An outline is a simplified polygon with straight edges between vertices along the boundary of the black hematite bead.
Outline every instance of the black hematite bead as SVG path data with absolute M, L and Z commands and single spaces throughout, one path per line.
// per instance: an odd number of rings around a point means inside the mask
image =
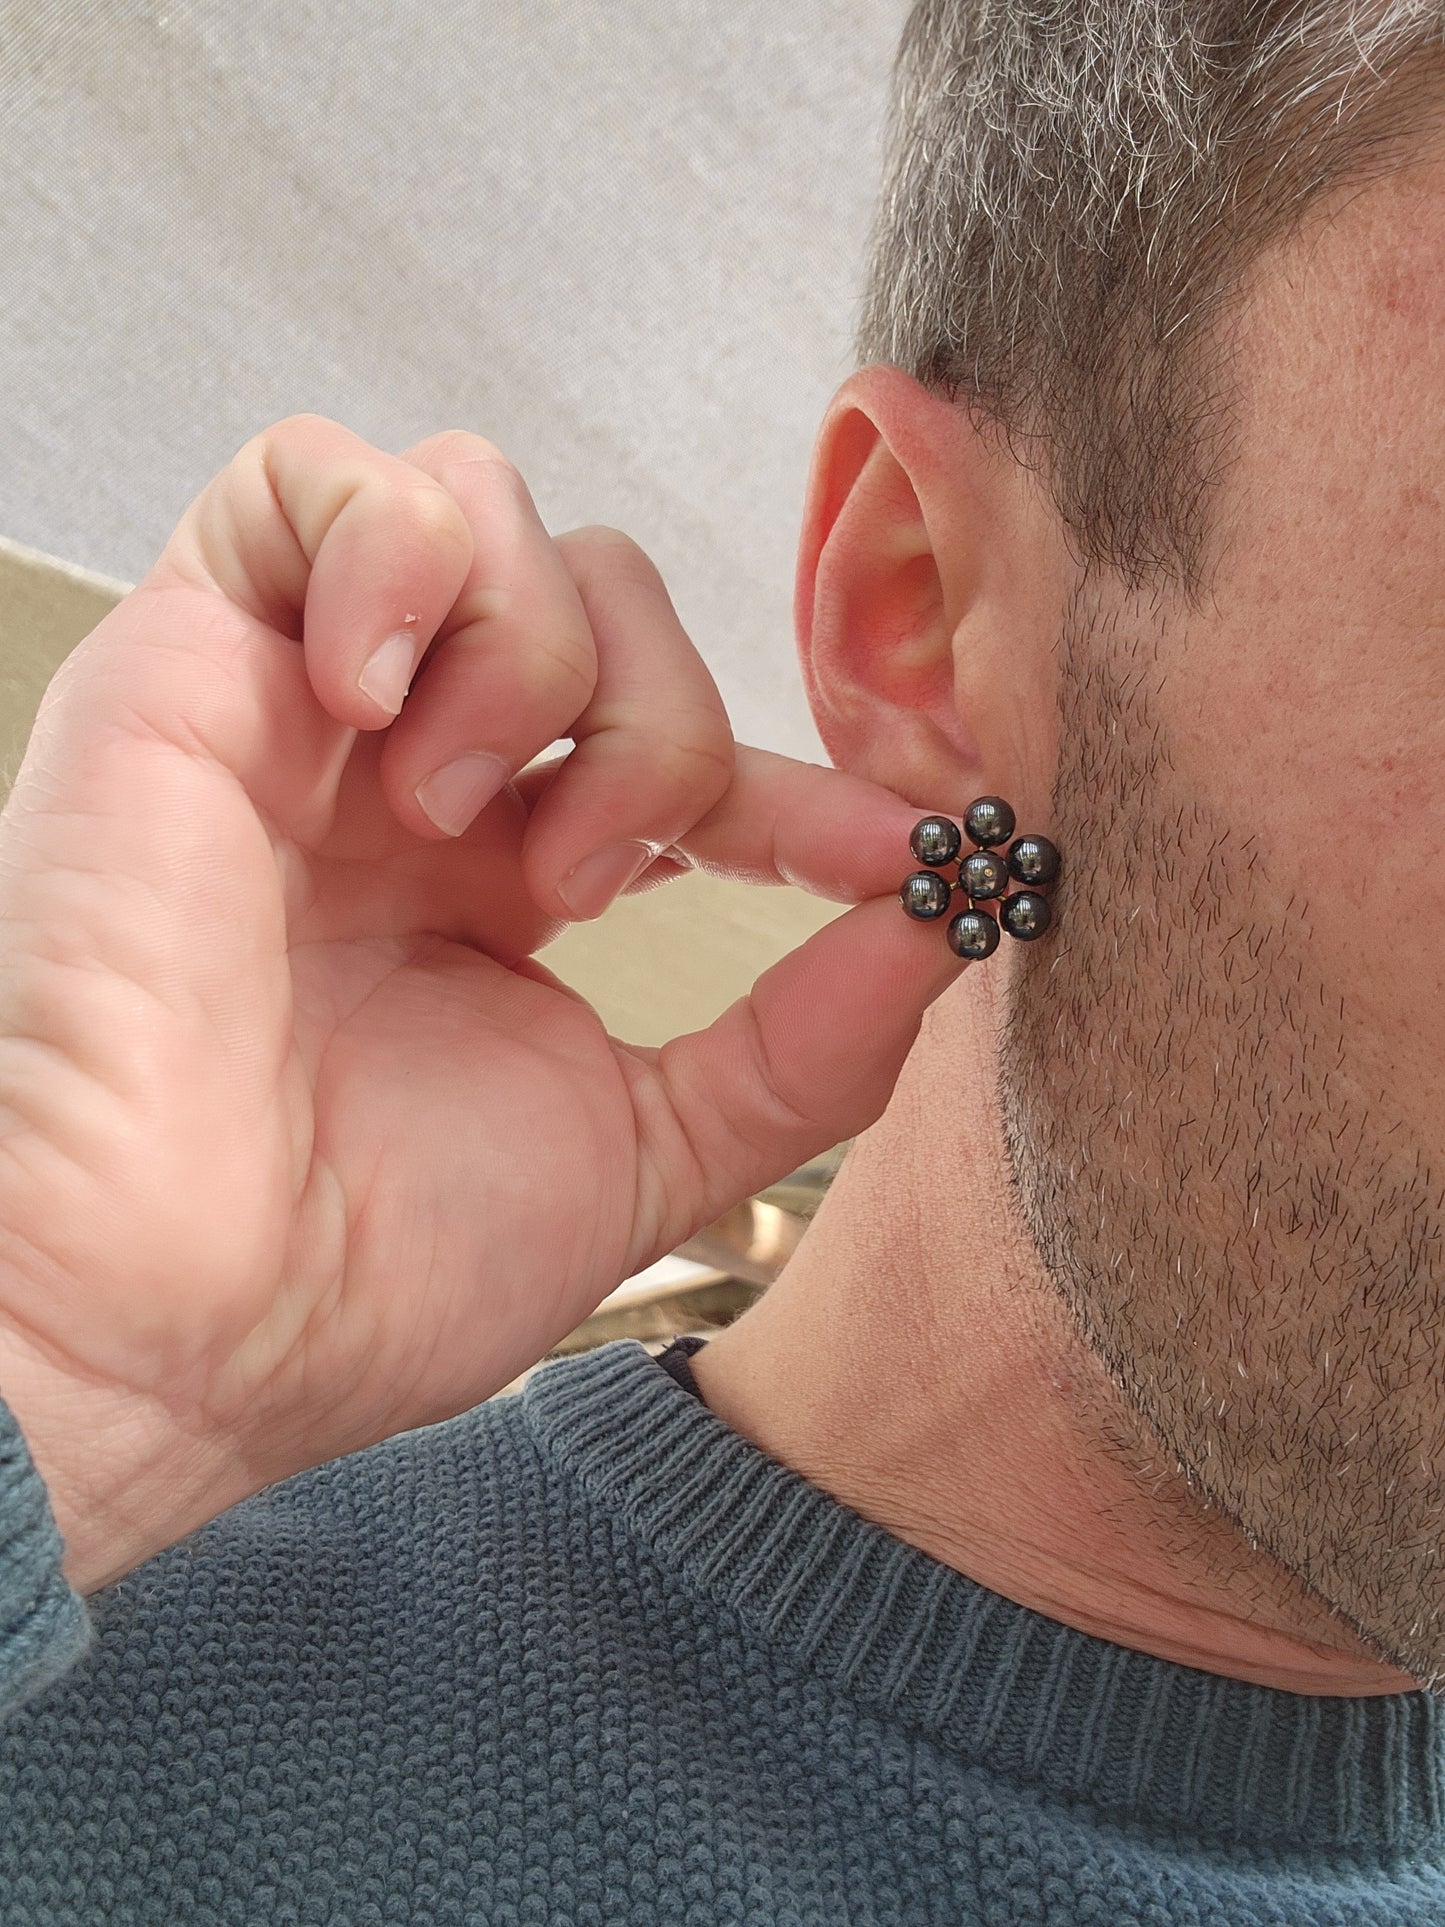
M 1006 842 L 1013 834 L 1016 821 L 1014 811 L 1003 799 L 993 796 L 986 796 L 975 800 L 965 813 L 964 827 L 971 840 L 980 847 L 987 848 Z
M 1021 940 L 1032 940 L 1042 935 L 1052 923 L 1052 910 L 1048 899 L 1036 892 L 1024 890 L 1006 897 L 1000 905 L 999 920 L 1012 936 Z
M 959 957 L 971 960 L 980 960 L 989 956 L 997 949 L 1000 939 L 998 923 L 987 912 L 979 910 L 968 910 L 954 917 L 947 927 L 946 938 L 951 948 Z
M 1039 835 L 1027 834 L 1016 838 L 1007 854 L 1007 867 L 1013 878 L 1035 889 L 1047 887 L 1055 881 L 1059 873 L 1061 860 L 1057 847 L 1048 839 Z
M 962 846 L 962 835 L 957 825 L 947 818 L 933 816 L 922 819 L 915 827 L 910 838 L 910 851 L 919 860 L 933 868 L 951 863 L 958 857 Z
M 959 873 L 959 887 L 970 900 L 984 900 L 1001 897 L 1009 887 L 1009 866 L 997 852 L 981 850 L 973 853 L 961 862 Z
M 951 899 L 952 887 L 946 879 L 931 870 L 910 874 L 900 887 L 900 897 L 906 912 L 911 916 L 920 920 L 933 920 L 947 913 Z

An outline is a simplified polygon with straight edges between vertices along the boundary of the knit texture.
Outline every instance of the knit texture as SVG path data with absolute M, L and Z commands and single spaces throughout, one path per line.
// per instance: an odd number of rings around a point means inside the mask
M 520 1392 L 318 1468 L 258 1494 L 84 1603 L 65 1586 L 48 1500 L 8 1409 L 0 1413 L 0 1918 L 7 1927 L 239 1923 L 446 1927 L 961 1927 L 965 1924 L 1230 1927 L 1445 1922 L 1445 1741 L 1439 1702 L 1420 1692 L 1357 1700 L 1298 1696 L 1198 1672 L 1090 1637 L 1005 1600 L 863 1520 L 731 1430 L 630 1340 L 544 1366 Z

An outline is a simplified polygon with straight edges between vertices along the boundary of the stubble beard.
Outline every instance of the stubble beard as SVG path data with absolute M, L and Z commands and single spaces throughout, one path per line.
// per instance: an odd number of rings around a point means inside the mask
M 1309 900 L 1270 877 L 1268 827 L 1234 821 L 1176 773 L 1155 701 L 1160 682 L 1157 624 L 1125 625 L 1086 588 L 1075 599 L 1060 649 L 1062 741 L 1051 834 L 1064 855 L 1053 932 L 1016 959 L 1000 1036 L 1000 1098 L 1013 1187 L 1048 1276 L 1124 1401 L 1126 1414 L 1102 1425 L 1103 1442 L 1141 1483 L 1187 1495 L 1172 1514 L 1183 1537 L 1211 1515 L 1216 1559 L 1224 1543 L 1267 1553 L 1381 1658 L 1434 1691 L 1445 1691 L 1445 1261 L 1445 1191 L 1418 1138 L 1353 1063 L 1341 1005 L 1313 961 Z

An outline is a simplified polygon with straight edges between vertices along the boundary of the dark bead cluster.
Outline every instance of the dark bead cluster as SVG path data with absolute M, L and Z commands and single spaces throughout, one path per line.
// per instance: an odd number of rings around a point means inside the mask
M 996 848 L 1012 838 L 1017 823 L 1012 809 L 1002 798 L 987 796 L 975 800 L 964 814 L 964 832 L 948 817 L 925 817 L 916 824 L 909 841 L 913 856 L 928 867 L 905 878 L 899 893 L 906 913 L 920 920 L 934 920 L 947 915 L 955 889 L 968 900 L 968 907 L 952 918 L 946 929 L 947 942 L 959 957 L 977 960 L 990 956 L 999 944 L 1001 927 L 1018 940 L 1030 941 L 1044 934 L 1052 922 L 1052 907 L 1044 892 L 1060 873 L 1060 852 L 1048 838 L 1030 833 L 1016 837 L 1003 855 Z M 955 861 L 959 867 L 956 881 L 952 883 L 938 872 Z M 998 902 L 997 918 L 979 905 Z M 964 834 L 977 848 L 964 854 Z M 1015 881 L 1025 887 L 1006 894 Z

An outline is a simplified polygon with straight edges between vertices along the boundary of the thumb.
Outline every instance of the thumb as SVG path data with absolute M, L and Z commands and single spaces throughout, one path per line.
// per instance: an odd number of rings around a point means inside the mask
M 705 1029 L 675 1038 L 650 1055 L 657 1101 L 639 1102 L 639 1228 L 661 1225 L 656 1254 L 670 1250 L 731 1206 L 874 1122 L 886 1107 L 929 1004 L 970 967 L 950 949 L 939 926 L 908 918 L 896 893 L 857 904 L 763 972 L 751 989 Z

